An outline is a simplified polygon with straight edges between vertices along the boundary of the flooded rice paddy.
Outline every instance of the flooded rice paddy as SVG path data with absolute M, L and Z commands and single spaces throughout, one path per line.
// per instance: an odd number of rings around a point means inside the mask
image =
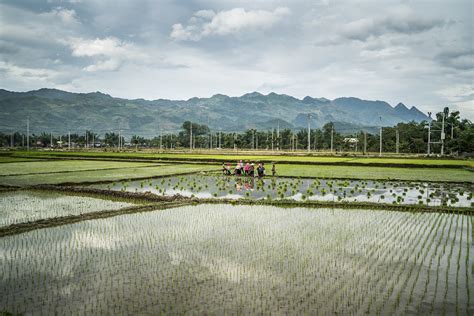
M 171 195 L 180 194 L 184 196 L 195 196 L 201 198 L 215 198 L 238 199 L 242 198 L 261 199 L 284 199 L 341 202 L 364 202 L 398 204 L 420 204 L 432 206 L 439 206 L 468 207 L 472 206 L 473 184 L 432 183 L 389 181 L 357 180 L 298 179 L 286 178 L 266 178 L 260 179 L 256 178 L 212 175 L 188 175 L 182 176 L 113 183 L 94 185 L 95 188 L 136 192 L 149 192 L 161 195 Z
M 259 206 L 203 205 L 127 215 L 34 231 L 0 239 L 0 307 L 8 312 L 30 314 L 186 314 L 268 314 L 365 314 L 474 314 L 474 291 L 471 268 L 474 263 L 472 252 L 473 217 L 464 215 L 361 210 L 286 208 Z
M 58 193 L 34 191 L 10 191 L 8 192 L 0 192 L 0 226 L 9 226 L 7 225 L 29 222 L 43 219 L 73 215 L 78 215 L 95 211 L 110 210 L 117 210 L 134 204 L 123 202 L 117 202 L 88 197 L 67 195 Z

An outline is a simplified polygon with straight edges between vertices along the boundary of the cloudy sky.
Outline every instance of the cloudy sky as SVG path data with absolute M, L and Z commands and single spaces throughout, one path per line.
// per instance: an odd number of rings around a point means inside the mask
M 474 121 L 474 89 L 473 20 L 474 6 L 472 0 L 366 1 L 333 1 L 327 0 L 289 1 L 255 0 L 247 1 L 201 0 L 178 1 L 166 0 L 101 1 L 97 0 L 0 0 L 0 88 L 23 91 L 46 87 L 78 92 L 99 91 L 120 97 L 154 99 L 160 98 L 185 99 L 195 96 L 206 97 L 219 93 L 235 96 L 254 91 L 284 93 L 300 98 L 307 96 L 333 98 L 347 96 L 386 101 L 393 105 L 402 102 L 425 111 L 436 111 L 447 105 L 461 111 L 462 115 Z

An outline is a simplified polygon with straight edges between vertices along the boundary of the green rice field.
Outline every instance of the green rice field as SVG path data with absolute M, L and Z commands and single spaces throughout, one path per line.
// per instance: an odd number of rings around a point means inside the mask
M 0 239 L 0 306 L 15 314 L 141 314 L 310 314 L 316 312 L 320 314 L 425 314 L 468 315 L 474 312 L 474 291 L 471 268 L 474 263 L 472 253 L 473 216 L 426 213 L 408 213 L 362 210 L 283 208 L 268 206 L 224 206 L 204 204 L 148 213 L 128 215 L 35 231 Z
M 474 179 L 470 161 L 425 159 L 387 160 L 388 165 L 382 167 L 378 158 L 284 156 L 252 156 L 253 161 L 276 158 L 287 159 L 288 163 L 276 163 L 276 176 L 271 176 L 271 164 L 266 164 L 267 175 L 262 178 L 246 176 L 222 175 L 221 159 L 229 159 L 234 165 L 237 156 L 124 153 L 95 153 L 22 152 L 0 157 L 0 315 L 149 315 L 166 314 L 257 315 L 270 314 L 305 315 L 310 314 L 375 315 L 472 315 L 474 311 L 473 253 Z
M 0 192 L 0 226 L 7 226 L 13 224 L 35 221 L 35 220 L 66 216 L 71 215 L 78 215 L 94 211 L 109 210 L 116 210 L 134 205 L 133 203 L 120 202 L 116 202 L 88 197 L 78 196 L 70 196 L 62 194 L 50 192 L 30 191 L 15 191 L 13 192 Z
M 296 155 L 275 153 L 271 154 L 260 152 L 255 154 L 230 152 L 225 154 L 217 153 L 210 154 L 202 153 L 158 153 L 136 152 L 65 152 L 56 152 L 16 152 L 11 156 L 16 157 L 42 158 L 67 157 L 97 158 L 102 159 L 108 158 L 115 159 L 142 159 L 161 160 L 159 159 L 198 161 L 205 162 L 209 161 L 222 162 L 229 162 L 243 160 L 284 163 L 287 162 L 293 162 L 317 164 L 323 164 L 327 163 L 344 165 L 344 163 L 367 165 L 375 164 L 378 165 L 399 165 L 429 166 L 434 167 L 441 166 L 464 167 L 474 168 L 474 159 L 453 159 L 431 158 L 420 158 L 364 157 L 317 156 L 302 154 Z

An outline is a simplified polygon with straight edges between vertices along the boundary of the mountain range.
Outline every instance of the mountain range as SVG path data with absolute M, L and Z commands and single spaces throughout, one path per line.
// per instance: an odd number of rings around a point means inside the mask
M 238 97 L 216 94 L 209 98 L 193 98 L 186 100 L 173 100 L 161 99 L 153 100 L 116 98 L 100 92 L 86 93 L 73 93 L 55 89 L 43 89 L 25 92 L 14 92 L 0 89 L 0 132 L 26 131 L 26 118 L 29 117 L 31 133 L 50 132 L 57 134 L 74 133 L 83 133 L 87 129 L 102 135 L 107 132 L 122 130 L 123 135 L 130 136 L 135 134 L 147 137 L 152 137 L 162 133 L 178 131 L 184 121 L 188 120 L 209 126 L 212 130 L 233 131 L 242 131 L 249 128 L 264 130 L 278 127 L 295 129 L 307 128 L 309 112 L 311 128 L 319 128 L 328 122 L 334 122 L 335 126 L 342 133 L 363 129 L 368 130 L 381 126 L 392 126 L 400 122 L 427 120 L 427 116 L 413 106 L 409 108 L 400 103 L 393 107 L 388 102 L 363 100 L 353 97 L 343 97 L 332 100 L 307 96 L 301 99 L 282 94 L 270 93 L 266 95 L 256 92 L 248 93 Z

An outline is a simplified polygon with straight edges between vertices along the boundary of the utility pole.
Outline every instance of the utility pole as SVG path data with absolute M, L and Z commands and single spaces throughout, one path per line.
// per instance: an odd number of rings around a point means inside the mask
M 92 147 L 93 148 L 95 148 L 95 135 L 96 134 L 92 133 L 93 138 Z
M 276 122 L 278 123 L 277 126 L 277 151 L 279 150 L 280 146 L 280 138 L 279 133 L 280 135 L 279 130 L 279 120 Z
M 308 120 L 308 144 L 307 149 L 309 154 L 311 150 L 311 148 L 310 143 L 311 145 L 310 138 L 310 132 L 311 134 L 310 123 L 311 115 L 309 112 L 307 116 Z
M 22 148 L 24 148 L 24 133 L 22 136 Z
M 68 150 L 69 152 L 71 148 L 70 135 L 70 131 L 68 131 Z
M 316 151 L 317 149 L 317 134 L 316 132 L 314 139 L 314 146 L 313 150 Z
M 190 151 L 192 151 L 193 147 L 193 142 L 192 127 L 192 122 L 190 122 Z
M 257 130 L 255 135 L 256 143 L 256 148 L 254 149 L 258 150 L 258 132 Z
M 50 148 L 54 147 L 53 146 L 53 137 L 51 132 L 50 134 Z
M 255 139 L 254 141 L 255 137 L 255 132 L 256 131 L 252 130 L 252 134 L 251 149 L 253 150 L 255 146 Z
M 274 151 L 274 130 L 272 127 L 271 136 L 271 150 Z
M 162 130 L 160 130 L 160 149 L 161 151 L 163 147 L 162 144 L 163 146 L 162 139 Z
M 446 113 L 446 107 L 442 114 L 442 121 L 441 138 L 441 156 L 445 155 L 444 154 L 444 146 L 445 132 L 444 125 Z
M 289 134 L 290 140 L 290 151 L 293 151 L 293 141 L 294 141 L 292 133 L 290 131 L 290 136 Z
M 29 115 L 27 118 L 27 151 L 29 151 Z
M 14 145 L 14 133 L 12 133 L 11 136 L 11 146 L 13 149 Z
M 397 127 L 396 132 L 396 152 L 398 155 L 399 151 L 399 131 Z
M 236 151 L 237 150 L 236 145 L 236 135 L 237 134 L 233 133 L 233 143 L 234 151 Z
M 221 130 L 219 130 L 219 135 L 218 133 L 219 137 L 219 148 L 223 148 L 221 146 Z
M 428 112 L 429 119 L 428 132 L 428 145 L 427 154 L 429 157 L 430 153 L 431 136 L 431 126 L 432 120 L 431 116 L 432 112 Z
M 364 132 L 364 154 L 366 154 L 367 150 L 367 134 L 365 130 Z
M 380 140 L 379 149 L 380 150 L 379 155 L 381 158 L 382 154 L 382 125 L 380 125 L 380 138 L 379 136 Z M 380 124 L 381 124 L 382 118 L 383 117 L 379 116 L 380 120 Z
M 333 140 L 334 136 L 333 138 L 334 132 L 334 128 L 335 127 L 331 126 L 331 154 L 333 151 Z

